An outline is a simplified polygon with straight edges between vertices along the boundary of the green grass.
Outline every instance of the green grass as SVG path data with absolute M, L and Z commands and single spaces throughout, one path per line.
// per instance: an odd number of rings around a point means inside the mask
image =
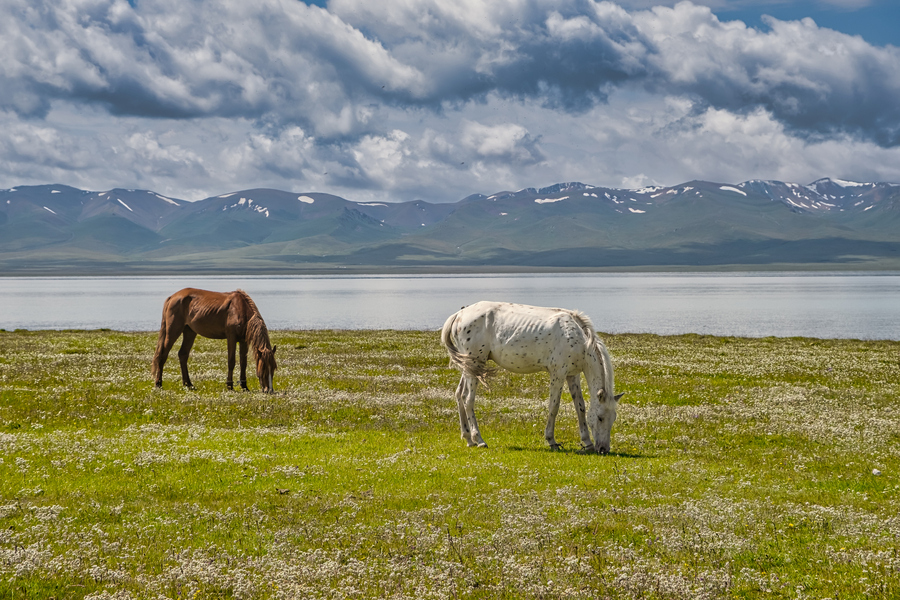
M 556 431 L 565 451 L 549 451 L 543 440 L 548 376 L 501 373 L 478 395 L 477 412 L 488 449 L 470 449 L 461 441 L 453 392 L 458 381 L 434 332 L 273 331 L 279 360 L 275 395 L 225 391 L 225 343 L 198 338 L 190 364 L 196 391 L 183 391 L 175 352 L 166 366 L 163 390 L 152 390 L 149 373 L 155 334 L 105 331 L 28 332 L 0 332 L 0 598 L 799 598 L 893 598 L 900 594 L 900 343 L 886 342 L 633 335 L 604 336 L 616 367 L 617 391 L 625 391 L 608 456 L 580 454 L 574 410 L 565 398 Z

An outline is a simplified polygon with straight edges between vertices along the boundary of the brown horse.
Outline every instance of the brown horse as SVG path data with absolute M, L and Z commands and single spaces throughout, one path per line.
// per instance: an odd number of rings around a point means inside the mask
M 235 365 L 235 345 L 240 346 L 240 384 L 242 389 L 247 390 L 246 371 L 248 344 L 254 348 L 257 374 L 263 392 L 273 393 L 273 375 L 277 367 L 275 359 L 276 347 L 271 345 L 266 326 L 253 300 L 243 290 L 221 293 L 185 287 L 165 300 L 156 351 L 152 363 L 152 374 L 156 387 L 161 387 L 163 368 L 169 353 L 179 336 L 183 335 L 183 342 L 178 353 L 184 387 L 193 388 L 188 372 L 188 358 L 197 334 L 213 339 L 226 339 L 228 347 L 228 370 L 227 387 L 233 391 L 233 373 Z

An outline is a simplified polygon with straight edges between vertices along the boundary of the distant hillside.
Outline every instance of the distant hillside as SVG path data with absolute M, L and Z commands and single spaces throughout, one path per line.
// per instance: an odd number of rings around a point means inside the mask
M 143 190 L 84 191 L 61 185 L 26 186 L 0 191 L 0 268 L 4 274 L 68 273 L 177 272 L 181 271 L 290 273 L 326 269 L 413 269 L 558 268 L 587 269 L 634 268 L 900 268 L 900 184 L 860 183 L 825 178 L 807 185 L 755 180 L 733 185 L 698 181 L 673 186 L 629 190 L 595 187 L 578 182 L 468 197 L 450 205 L 420 201 L 396 203 L 358 203 L 325 193 L 297 193 L 266 189 L 243 190 L 192 203 Z

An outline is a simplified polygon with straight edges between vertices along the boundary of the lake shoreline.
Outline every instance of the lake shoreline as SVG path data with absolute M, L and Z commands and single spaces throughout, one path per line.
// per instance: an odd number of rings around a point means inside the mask
M 736 264 L 720 265 L 662 265 L 575 267 L 496 265 L 472 266 L 428 266 L 328 265 L 301 267 L 244 266 L 206 267 L 187 265 L 175 267 L 109 265 L 97 266 L 11 267 L 7 266 L 0 273 L 0 279 L 14 277 L 153 277 L 193 275 L 200 276 L 268 276 L 273 277 L 296 276 L 361 275 L 471 275 L 490 274 L 607 273 L 618 274 L 641 273 L 751 273 L 755 272 L 778 273 L 825 273 L 832 272 L 846 274 L 900 273 L 900 261 L 875 261 L 865 264 L 821 263 Z
M 243 289 L 254 298 L 270 330 L 398 330 L 425 331 L 439 329 L 449 315 L 466 305 L 482 300 L 560 307 L 589 314 L 597 330 L 613 333 L 692 334 L 746 337 L 806 337 L 822 339 L 900 339 L 900 322 L 897 318 L 896 299 L 900 293 L 900 275 L 892 272 L 700 272 L 658 273 L 571 272 L 399 274 L 355 273 L 266 276 L 222 275 L 7 277 L 0 288 L 0 328 L 8 330 L 74 330 L 158 331 L 163 301 L 176 290 L 189 287 L 221 291 Z
M 897 344 L 900 340 L 881 338 L 816 337 L 799 335 L 783 336 L 774 335 L 760 336 L 722 335 L 695 333 L 677 333 L 663 334 L 648 332 L 608 332 L 597 330 L 597 335 L 602 339 L 609 337 L 628 337 L 657 338 L 661 341 L 683 339 L 696 343 L 709 342 L 784 342 L 874 344 Z M 325 335 L 335 334 L 368 336 L 389 334 L 404 335 L 426 334 L 439 332 L 441 328 L 415 329 L 343 329 L 324 328 L 320 329 L 268 329 L 270 337 L 275 344 L 279 344 L 279 337 L 290 337 L 320 334 Z M 158 330 L 143 329 L 139 330 L 100 328 L 29 329 L 20 328 L 11 330 L 0 328 L 0 335 L 33 335 L 37 336 L 61 334 L 72 335 L 142 335 L 155 334 Z M 180 337 L 174 347 L 173 354 L 180 345 Z M 219 340 L 212 340 L 205 343 L 214 344 Z

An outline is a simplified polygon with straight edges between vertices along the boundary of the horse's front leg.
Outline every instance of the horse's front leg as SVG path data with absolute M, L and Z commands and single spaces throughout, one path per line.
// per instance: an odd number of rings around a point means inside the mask
M 242 390 L 249 391 L 247 384 L 247 377 L 246 373 L 247 367 L 248 345 L 245 341 L 239 341 L 240 365 L 240 385 Z
M 466 440 L 469 446 L 487 447 L 486 443 L 481 436 L 474 411 L 474 407 L 478 381 L 474 376 L 464 374 L 457 391 L 460 405 L 460 416 L 463 433 L 462 437 Z M 466 428 L 470 437 L 466 437 Z
M 583 450 L 590 451 L 594 449 L 586 419 L 586 408 L 585 403 L 580 385 L 580 374 L 567 377 L 568 386 L 573 402 L 578 421 L 579 431 Z
M 190 379 L 188 371 L 188 361 L 192 346 L 196 338 L 196 333 L 189 327 L 185 327 L 183 333 L 183 341 L 178 353 L 182 374 L 183 386 L 193 390 L 193 385 Z
M 229 336 L 227 339 L 227 365 L 228 367 L 226 385 L 228 390 L 233 390 L 233 373 L 235 365 L 235 352 L 237 343 L 236 338 Z
M 550 394 L 548 408 L 548 417 L 545 432 L 545 438 L 551 449 L 559 449 L 560 447 L 555 440 L 555 424 L 560 405 L 560 401 L 563 387 L 564 378 L 551 375 Z

